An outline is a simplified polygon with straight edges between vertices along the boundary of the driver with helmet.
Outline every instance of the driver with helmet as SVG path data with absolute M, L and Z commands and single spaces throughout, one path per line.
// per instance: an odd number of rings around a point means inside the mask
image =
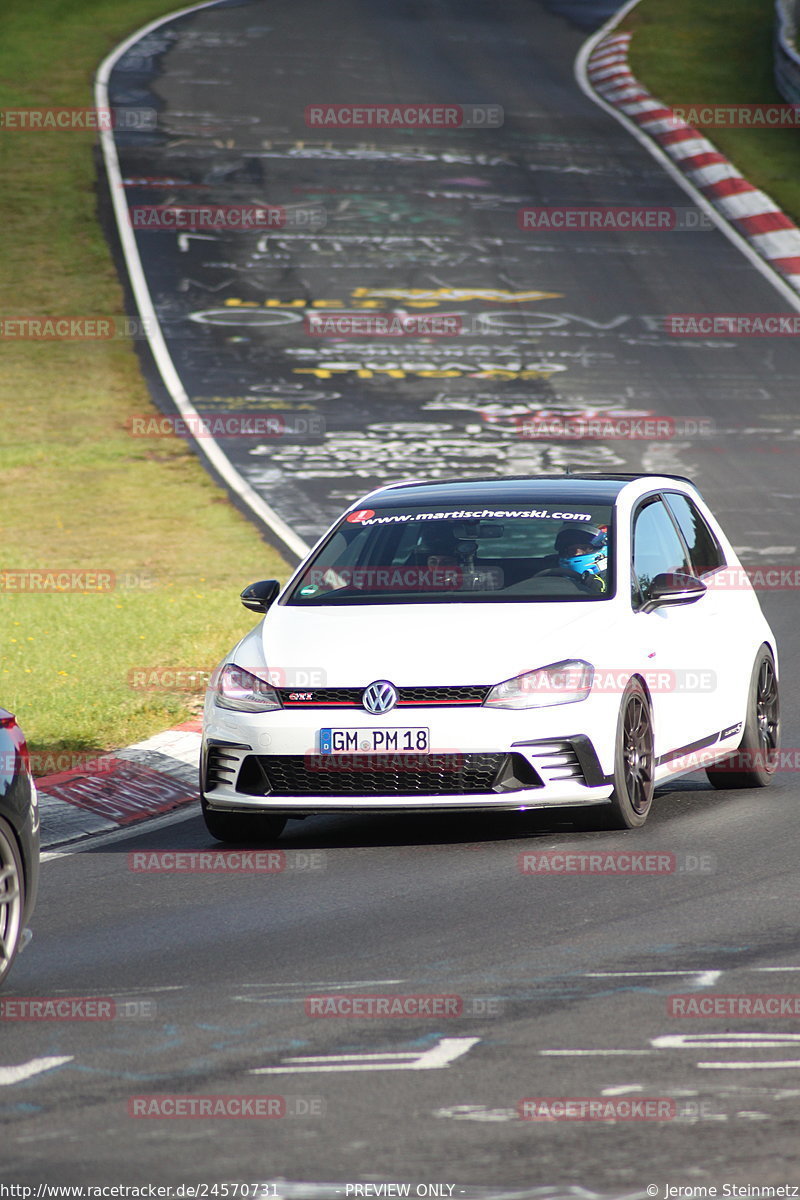
M 564 527 L 556 534 L 554 549 L 558 557 L 558 565 L 539 573 L 546 575 L 557 575 L 569 577 L 580 589 L 596 595 L 604 594 L 607 590 L 608 553 L 606 528 L 589 525 Z

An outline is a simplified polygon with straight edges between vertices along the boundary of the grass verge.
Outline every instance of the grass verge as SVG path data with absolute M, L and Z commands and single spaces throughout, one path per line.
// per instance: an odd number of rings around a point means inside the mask
M 671 106 L 691 106 L 696 104 L 785 103 L 773 84 L 773 62 L 774 0 L 673 0 L 642 0 L 619 27 L 634 32 L 629 59 L 633 73 L 655 96 Z M 800 129 L 708 129 L 701 130 L 737 167 L 750 182 L 766 191 L 789 216 L 800 222 Z
M 198 704 L 190 692 L 137 689 L 135 670 L 162 666 L 207 671 L 255 621 L 236 601 L 239 589 L 256 577 L 287 577 L 288 567 L 212 482 L 186 445 L 177 439 L 132 439 L 124 424 L 131 415 L 154 411 L 131 343 L 122 337 L 103 341 L 0 341 L 0 390 L 5 414 L 0 462 L 3 571 L 101 571 L 114 575 L 112 588 L 93 594 L 13 591 L 14 578 L 0 576 L 0 704 L 17 713 L 37 762 L 52 766 L 52 755 L 92 754 L 128 744 L 188 717 Z M 7 316 L 124 316 L 122 289 L 96 214 L 95 134 L 78 132 L 5 132 L 0 132 L 3 250 L 0 256 L 0 314 Z M 0 11 L 0 109 L 93 105 L 93 75 L 101 59 L 130 32 L 176 6 L 169 0 L 34 0 Z

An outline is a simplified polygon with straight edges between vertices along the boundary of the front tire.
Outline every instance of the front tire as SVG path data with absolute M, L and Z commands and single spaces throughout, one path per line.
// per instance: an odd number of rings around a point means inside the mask
M 649 701 L 641 682 L 635 678 L 630 680 L 623 694 L 617 726 L 615 749 L 614 789 L 607 809 L 605 827 L 612 829 L 623 829 L 639 827 L 645 823 L 651 807 L 654 789 L 654 742 L 652 718 Z
M 748 695 L 747 714 L 741 743 L 738 750 L 706 770 L 707 778 L 714 787 L 720 789 L 737 789 L 769 786 L 777 771 L 780 736 L 780 700 L 774 660 L 771 651 L 763 645 L 754 663 Z
M 220 841 L 248 845 L 270 843 L 278 839 L 285 828 L 287 818 L 278 814 L 223 812 L 210 809 L 203 796 L 201 798 L 202 814 L 207 830 L 211 836 Z
M 22 918 L 25 902 L 25 884 L 23 866 L 15 836 L 10 826 L 0 817 L 0 986 L 8 973 L 20 944 L 22 932 Z

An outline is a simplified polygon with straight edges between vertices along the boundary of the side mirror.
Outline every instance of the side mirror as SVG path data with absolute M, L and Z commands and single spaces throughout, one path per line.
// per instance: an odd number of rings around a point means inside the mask
M 662 573 L 655 576 L 648 590 L 646 603 L 642 607 L 641 611 L 648 612 L 662 606 L 694 603 L 702 597 L 707 591 L 706 585 L 694 576 L 677 573 Z
M 264 580 L 248 585 L 241 593 L 241 602 L 248 610 L 259 613 L 266 613 L 269 608 L 281 590 L 281 583 L 276 580 Z

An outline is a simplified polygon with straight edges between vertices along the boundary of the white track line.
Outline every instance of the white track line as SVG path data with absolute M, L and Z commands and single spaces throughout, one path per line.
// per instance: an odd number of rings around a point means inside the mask
M 52 1056 L 32 1060 L 16 1066 L 6 1067 L 0 1067 L 0 1086 L 9 1086 L 26 1080 L 46 1071 L 51 1070 L 72 1060 L 72 1056 Z
M 198 452 L 222 478 L 227 486 L 294 556 L 302 560 L 311 548 L 261 497 L 233 465 L 213 438 L 198 439 L 190 431 L 201 418 L 186 393 L 167 347 L 147 283 L 130 220 L 113 130 L 103 128 L 100 132 L 100 140 L 116 222 L 130 281 L 152 354 L 163 382 L 177 410 L 187 421 L 187 428 Z M 109 110 L 108 85 L 111 72 L 121 56 L 144 36 L 181 16 L 214 6 L 218 0 L 207 1 L 175 11 L 144 26 L 114 49 L 99 66 L 95 82 L 95 103 L 99 110 Z
M 199 805 L 192 804 L 172 812 L 156 815 L 110 831 L 87 836 L 54 848 L 42 851 L 40 861 L 44 863 L 60 859 L 84 851 L 96 849 L 137 836 L 177 824 L 200 815 Z

